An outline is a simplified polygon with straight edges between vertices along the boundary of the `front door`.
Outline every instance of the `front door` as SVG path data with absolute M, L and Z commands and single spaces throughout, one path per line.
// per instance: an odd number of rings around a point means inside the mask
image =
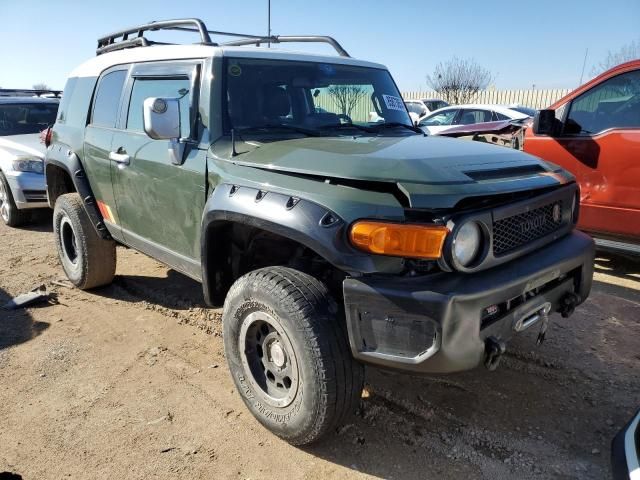
M 196 278 L 200 277 L 200 225 L 205 202 L 205 174 L 206 152 L 195 146 L 187 147 L 184 162 L 180 165 L 172 164 L 169 150 L 171 143 L 167 140 L 152 140 L 143 130 L 143 101 L 150 97 L 180 98 L 180 112 L 181 136 L 195 143 L 198 129 L 194 120 L 198 97 L 197 64 L 173 63 L 169 64 L 147 64 L 141 67 L 134 66 L 125 95 L 128 99 L 121 115 L 120 127 L 113 136 L 112 153 L 117 160 L 112 165 L 117 209 L 120 220 L 125 243 L 158 259 L 184 273 Z
M 572 101 L 566 118 L 564 135 L 558 141 L 565 154 L 576 159 L 577 175 L 581 188 L 581 205 L 580 226 L 586 230 L 622 236 L 640 237 L 640 69 L 615 76 L 595 86 Z

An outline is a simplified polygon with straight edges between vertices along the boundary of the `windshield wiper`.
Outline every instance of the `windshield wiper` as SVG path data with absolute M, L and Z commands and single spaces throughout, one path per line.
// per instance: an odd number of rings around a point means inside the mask
M 382 130 L 384 128 L 389 128 L 402 127 L 410 130 L 415 133 L 423 134 L 423 132 L 420 128 L 409 125 L 399 122 L 384 122 L 376 125 L 372 127 L 376 131 Z
M 309 136 L 320 136 L 320 133 L 317 131 L 293 125 L 283 124 L 267 124 L 263 125 L 260 125 L 241 128 L 237 129 L 238 132 L 243 132 L 265 130 L 273 130 L 278 129 L 289 130 L 294 132 L 303 134 Z
M 360 125 L 352 123 L 342 123 L 340 124 L 335 124 L 323 125 L 319 127 L 321 130 L 336 129 L 344 129 L 351 128 L 360 130 L 369 133 L 377 133 L 373 128 Z

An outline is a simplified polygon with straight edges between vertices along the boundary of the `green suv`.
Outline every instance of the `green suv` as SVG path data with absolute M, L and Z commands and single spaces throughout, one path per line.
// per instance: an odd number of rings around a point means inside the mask
M 219 45 L 199 19 L 158 21 L 99 38 L 97 54 L 70 74 L 46 153 L 46 179 L 60 261 L 69 279 L 81 290 L 107 285 L 115 276 L 117 243 L 138 250 L 201 282 L 207 305 L 223 305 L 224 352 L 238 392 L 253 415 L 267 428 L 293 444 L 309 444 L 337 427 L 357 406 L 362 393 L 364 364 L 415 373 L 446 373 L 484 366 L 495 368 L 510 336 L 536 325 L 541 342 L 551 313 L 568 316 L 590 293 L 594 250 L 591 238 L 575 230 L 578 213 L 578 188 L 571 174 L 522 152 L 468 141 L 426 136 L 413 126 L 396 85 L 385 66 L 354 59 L 331 37 L 259 37 L 234 34 L 231 41 Z M 258 47 L 282 42 L 326 42 L 339 54 L 322 56 Z M 156 44 L 144 34 L 167 28 L 199 34 L 200 43 L 190 45 Z

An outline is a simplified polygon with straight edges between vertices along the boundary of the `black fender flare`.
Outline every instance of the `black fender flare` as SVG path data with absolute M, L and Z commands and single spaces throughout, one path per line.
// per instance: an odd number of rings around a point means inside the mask
M 215 224 L 240 223 L 267 231 L 292 240 L 310 249 L 337 268 L 350 274 L 372 272 L 377 270 L 374 262 L 371 256 L 357 250 L 349 244 L 347 237 L 348 226 L 343 219 L 328 209 L 316 203 L 296 197 L 254 188 L 227 184 L 222 184 L 217 186 L 205 205 L 202 223 L 201 246 L 202 282 L 206 304 L 218 305 L 222 302 L 224 293 L 214 279 L 220 279 L 220 268 L 212 261 L 216 251 Z
M 77 192 L 81 198 L 86 212 L 89 217 L 91 222 L 99 236 L 104 239 L 112 239 L 103 221 L 103 217 L 98 207 L 90 185 L 81 162 L 78 156 L 72 149 L 60 144 L 54 144 L 49 147 L 45 156 L 45 178 L 47 179 L 49 165 L 52 165 L 65 171 L 69 176 Z M 50 199 L 49 184 L 47 180 L 47 194 Z

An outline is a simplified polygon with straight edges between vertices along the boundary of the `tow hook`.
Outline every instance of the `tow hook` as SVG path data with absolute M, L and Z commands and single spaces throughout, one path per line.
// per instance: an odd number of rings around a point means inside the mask
M 574 293 L 568 293 L 560 300 L 560 308 L 559 306 L 558 311 L 563 318 L 567 318 L 573 314 L 577 305 L 580 300 L 578 296 Z
M 505 343 L 492 336 L 485 339 L 485 355 L 486 353 L 484 364 L 487 369 L 493 372 L 497 367 L 500 361 L 501 357 L 506 351 L 506 347 Z

